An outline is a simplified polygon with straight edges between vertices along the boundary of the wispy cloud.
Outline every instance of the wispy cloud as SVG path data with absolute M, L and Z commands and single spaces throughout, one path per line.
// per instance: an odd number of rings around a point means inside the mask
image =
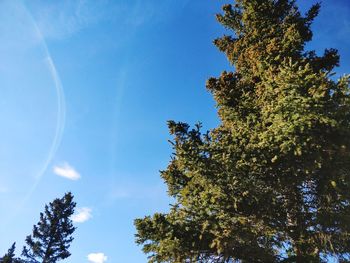
M 90 253 L 87 257 L 89 262 L 96 263 L 103 263 L 107 261 L 107 256 L 103 253 Z
M 62 164 L 64 165 L 58 166 L 54 166 L 53 171 L 56 175 L 72 180 L 77 180 L 81 178 L 81 175 L 71 166 L 67 163 Z
M 163 183 L 155 184 L 142 184 L 135 182 L 123 182 L 115 183 L 112 187 L 111 191 L 109 193 L 109 198 L 114 201 L 124 199 L 159 199 L 166 198 L 166 188 Z
M 2 40 L 0 44 L 0 51 L 5 55 L 11 51 L 15 50 L 18 52 L 26 50 L 35 46 L 41 42 L 40 36 L 36 30 L 33 20 L 24 5 L 19 1 L 13 0 L 15 1 L 0 1 L 0 28 L 1 36 Z M 9 53 L 13 56 L 12 52 Z
M 102 21 L 116 22 L 122 28 L 127 28 L 128 32 L 145 24 L 151 22 L 160 22 L 165 19 L 167 19 L 176 6 L 184 7 L 188 2 L 188 0 L 184 0 L 179 3 L 169 0 L 157 1 L 150 1 L 136 0 L 131 4 L 122 1 L 100 0 L 102 1 L 84 0 L 71 1 L 69 0 L 63 0 L 59 1 L 34 2 L 28 5 L 32 15 L 40 31 L 46 39 L 61 40 L 69 37 L 85 29 Z
M 81 0 L 77 1 L 61 0 L 63 1 L 47 2 L 42 2 L 36 7 L 34 3 L 30 8 L 39 28 L 45 38 L 54 39 L 62 39 L 72 35 L 77 32 L 78 32 L 89 25 L 97 21 L 101 18 L 102 14 L 99 13 L 100 5 L 99 1 L 85 1 Z
M 8 191 L 8 188 L 4 186 L 0 186 L 0 194 L 5 193 L 9 192 Z
M 72 221 L 76 223 L 82 223 L 88 221 L 91 217 L 92 219 L 92 209 L 87 207 L 83 207 L 81 208 L 77 208 L 77 210 L 75 214 L 71 217 Z

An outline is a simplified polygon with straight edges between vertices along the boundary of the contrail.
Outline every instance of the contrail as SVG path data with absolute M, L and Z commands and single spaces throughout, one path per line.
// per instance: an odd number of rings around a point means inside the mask
M 34 19 L 28 10 L 23 3 L 20 3 L 23 7 L 24 10 L 30 19 L 34 27 L 36 34 L 40 41 L 40 43 L 44 49 L 45 55 L 45 61 L 52 77 L 54 84 L 56 92 L 57 100 L 57 117 L 55 133 L 54 138 L 50 147 L 48 155 L 42 167 L 39 171 L 35 177 L 35 182 L 18 207 L 17 212 L 21 209 L 30 198 L 37 187 L 48 168 L 53 158 L 56 153 L 62 138 L 63 133 L 65 124 L 65 119 L 66 111 L 64 91 L 61 82 L 60 78 L 53 61 L 48 48 L 44 37 Z

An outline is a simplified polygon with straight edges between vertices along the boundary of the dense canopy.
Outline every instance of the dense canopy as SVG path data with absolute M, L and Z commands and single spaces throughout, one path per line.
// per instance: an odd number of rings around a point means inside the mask
M 157 213 L 135 221 L 137 243 L 143 245 L 144 252 L 149 254 L 149 262 L 321 262 L 333 255 L 344 261 L 350 256 L 350 110 L 349 75 L 335 80 L 333 69 L 339 64 L 339 55 L 335 49 L 326 49 L 323 55 L 317 55 L 315 51 L 305 50 L 305 44 L 312 39 L 311 23 L 319 12 L 320 4 L 313 5 L 305 15 L 301 14 L 293 0 L 237 0 L 234 5 L 223 5 L 223 14 L 217 15 L 217 20 L 232 33 L 215 40 L 215 45 L 225 54 L 234 68 L 234 72 L 224 72 L 217 78 L 210 78 L 206 83 L 216 102 L 221 123 L 217 128 L 203 134 L 199 124 L 192 129 L 185 123 L 168 121 L 170 132 L 174 137 L 173 143 L 174 155 L 167 168 L 161 175 L 168 187 L 168 193 L 176 199 L 168 214 Z

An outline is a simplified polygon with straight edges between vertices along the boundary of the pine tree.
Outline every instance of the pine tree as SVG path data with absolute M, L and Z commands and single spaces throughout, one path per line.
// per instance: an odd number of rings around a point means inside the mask
M 305 51 L 305 44 L 312 39 L 311 24 L 319 12 L 320 4 L 314 4 L 304 16 L 300 13 L 294 0 L 236 0 L 234 5 L 223 5 L 223 14 L 217 15 L 217 20 L 233 33 L 215 40 L 214 44 L 223 52 L 234 67 L 234 72 L 223 72 L 219 78 L 210 78 L 207 82 L 207 87 L 216 101 L 221 124 L 216 128 L 206 133 L 201 132 L 200 124 L 191 129 L 187 123 L 170 121 L 168 125 L 173 138 L 174 155 L 167 168 L 161 175 L 168 187 L 168 194 L 176 200 L 168 213 L 159 213 L 134 221 L 137 229 L 136 242 L 143 245 L 143 251 L 149 254 L 149 262 L 325 262 L 331 256 L 338 257 L 339 261 L 350 259 L 350 101 L 349 76 L 344 76 L 335 81 L 333 70 L 339 63 L 339 55 L 335 49 L 327 49 L 321 57 L 314 51 Z
M 73 195 L 70 193 L 66 193 L 63 198 L 58 198 L 47 205 L 46 204 L 44 213 L 40 213 L 40 220 L 35 226 L 34 224 L 32 235 L 27 236 L 26 241 L 26 245 L 23 249 L 22 256 L 25 258 L 25 262 L 34 263 L 54 263 L 60 260 L 68 258 L 71 254 L 68 250 L 73 239 L 72 235 L 75 229 L 70 218 L 73 215 L 76 204 L 73 200 Z
M 0 259 L 0 263 L 21 263 L 24 262 L 20 259 L 15 257 L 15 253 L 16 243 L 13 243 L 11 247 L 5 255 Z

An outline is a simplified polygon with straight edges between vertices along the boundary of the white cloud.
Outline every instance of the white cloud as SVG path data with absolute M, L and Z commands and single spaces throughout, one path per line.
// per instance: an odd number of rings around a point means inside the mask
M 77 210 L 75 214 L 71 217 L 72 221 L 76 223 L 82 223 L 92 218 L 92 213 L 91 215 L 92 209 L 87 207 L 83 207 L 81 208 L 77 208 Z
M 107 261 L 107 256 L 103 253 L 90 253 L 87 257 L 89 262 L 96 263 L 103 263 Z
M 67 163 L 62 164 L 64 165 L 58 166 L 54 166 L 53 171 L 56 175 L 72 180 L 77 180 L 81 178 L 81 175 L 71 166 Z

